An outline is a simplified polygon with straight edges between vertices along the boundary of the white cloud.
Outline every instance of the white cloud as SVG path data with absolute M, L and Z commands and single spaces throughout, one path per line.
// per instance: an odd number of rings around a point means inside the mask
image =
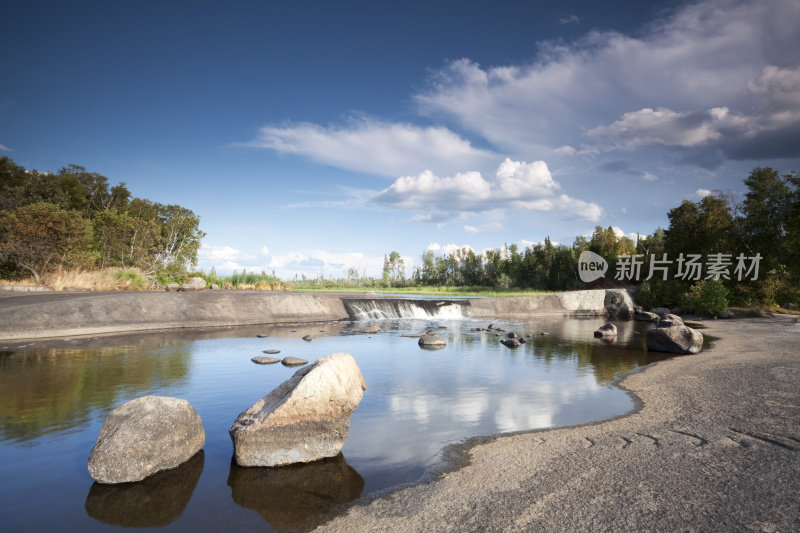
M 645 171 L 642 176 L 644 180 L 649 181 L 657 181 L 659 177 L 649 172 Z
M 261 251 L 261 255 L 265 256 L 269 256 L 270 254 L 268 247 L 264 246 L 262 246 Z
M 800 4 L 795 0 L 775 0 L 756 2 L 733 0 L 711 0 L 682 6 L 635 37 L 612 32 L 593 32 L 577 43 L 542 42 L 536 60 L 528 64 L 485 67 L 465 58 L 450 62 L 433 77 L 429 87 L 415 96 L 420 110 L 429 116 L 446 116 L 510 154 L 529 154 L 532 149 L 569 155 L 570 149 L 562 150 L 580 131 L 613 134 L 630 149 L 642 144 L 622 129 L 629 124 L 648 134 L 647 141 L 669 146 L 696 147 L 718 140 L 743 117 L 750 121 L 754 97 L 768 100 L 772 105 L 755 110 L 761 119 L 780 103 L 785 110 L 795 99 L 794 69 L 770 65 L 796 65 L 800 39 L 797 23 L 800 18 Z M 742 158 L 748 146 L 743 146 L 734 151 Z
M 580 19 L 576 14 L 571 14 L 571 15 L 564 17 L 558 19 L 559 24 L 566 25 L 576 25 L 580 24 Z
M 476 233 L 485 232 L 498 231 L 503 229 L 503 225 L 498 222 L 492 222 L 484 224 L 477 227 L 470 225 L 465 225 L 463 229 L 465 232 L 474 234 Z
M 567 155 L 565 156 L 575 155 L 578 150 L 573 147 L 568 145 L 564 145 L 553 150 L 554 153 L 558 155 Z
M 462 250 L 465 252 L 472 251 L 473 253 L 477 253 L 475 249 L 471 245 L 467 244 L 461 245 L 457 245 L 452 243 L 441 245 L 438 243 L 430 243 L 426 249 L 426 251 L 430 251 L 437 255 L 446 256 L 454 253 L 457 251 Z
M 459 173 L 451 177 L 441 177 L 427 170 L 415 176 L 405 176 L 397 179 L 391 186 L 376 194 L 372 199 L 373 203 L 400 209 L 422 211 L 414 220 L 421 221 L 440 221 L 463 216 L 467 213 L 476 213 L 499 209 L 518 209 L 540 211 L 564 211 L 580 217 L 595 221 L 602 215 L 602 209 L 599 205 L 580 200 L 559 192 L 561 186 L 554 181 L 545 162 L 539 161 L 529 163 L 507 159 L 498 166 L 494 176 L 487 179 L 477 171 Z
M 5 152 L 13 152 L 13 150 L 4 145 L 0 144 L 0 151 Z
M 473 147 L 470 142 L 444 127 L 422 127 L 410 124 L 391 123 L 365 118 L 351 120 L 346 126 L 324 127 L 309 123 L 292 123 L 281 126 L 264 126 L 255 140 L 244 144 L 248 146 L 271 149 L 283 153 L 302 155 L 319 162 L 344 169 L 386 176 L 395 176 L 431 169 L 440 172 L 452 172 L 458 168 L 480 167 L 498 156 L 488 151 Z
M 696 190 L 694 194 L 701 199 L 714 193 L 710 190 L 701 188 Z

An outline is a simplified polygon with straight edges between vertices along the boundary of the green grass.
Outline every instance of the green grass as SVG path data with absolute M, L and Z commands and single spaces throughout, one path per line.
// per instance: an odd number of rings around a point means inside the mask
M 317 285 L 293 283 L 291 288 L 297 291 L 340 292 L 362 293 L 372 291 L 383 294 L 422 295 L 453 296 L 483 296 L 504 297 L 527 296 L 539 296 L 553 293 L 553 291 L 544 291 L 528 289 L 504 289 L 492 287 L 469 286 L 461 287 L 434 287 L 430 286 L 414 287 L 391 287 L 387 288 L 375 287 L 321 287 Z

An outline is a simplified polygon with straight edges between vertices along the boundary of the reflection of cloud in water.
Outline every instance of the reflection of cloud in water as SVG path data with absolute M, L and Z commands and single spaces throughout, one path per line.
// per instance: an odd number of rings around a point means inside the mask
M 477 423 L 483 416 L 489 405 L 489 398 L 486 392 L 479 393 L 477 391 L 473 396 L 462 395 L 456 402 L 452 409 L 452 415 L 460 422 L 471 425 Z
M 519 404 L 521 400 L 519 397 L 511 396 L 500 399 L 500 404 L 496 412 L 494 417 L 497 428 L 501 432 L 508 432 L 548 427 L 552 425 L 552 405 L 544 405 L 528 406 Z

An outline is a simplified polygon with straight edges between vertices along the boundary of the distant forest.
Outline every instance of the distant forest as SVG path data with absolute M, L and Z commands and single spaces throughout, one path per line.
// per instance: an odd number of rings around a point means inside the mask
M 0 159 L 0 277 L 30 275 L 38 282 L 43 273 L 59 269 L 90 269 L 118 267 L 139 269 L 153 280 L 160 274 L 183 273 L 196 264 L 201 240 L 205 235 L 199 228 L 199 217 L 190 210 L 178 205 L 165 205 L 148 200 L 132 197 L 124 182 L 111 186 L 105 176 L 89 172 L 82 166 L 70 165 L 55 173 L 26 170 L 6 156 Z
M 728 305 L 800 307 L 800 176 L 795 172 L 783 175 L 770 168 L 757 167 L 743 180 L 747 192 L 738 204 L 730 194 L 715 192 L 696 202 L 685 201 L 668 212 L 669 227 L 631 238 L 617 235 L 613 228 L 597 226 L 590 237 L 577 236 L 572 243 L 553 243 L 549 240 L 523 248 L 513 244 L 479 253 L 467 247 L 441 256 L 426 250 L 419 266 L 408 272 L 400 254 L 394 251 L 386 255 L 381 279 L 363 278 L 352 267 L 344 280 L 298 280 L 298 285 L 311 288 L 396 287 L 472 287 L 555 291 L 597 286 L 637 286 L 637 299 L 644 305 L 674 306 L 716 314 Z M 203 233 L 199 228 L 199 217 L 187 208 L 132 197 L 124 182 L 111 186 L 108 178 L 73 164 L 53 173 L 25 169 L 4 156 L 0 160 L 0 278 L 33 277 L 38 283 L 43 273 L 68 269 L 100 270 L 112 267 L 133 268 L 145 274 L 151 284 L 198 275 L 222 286 L 243 286 L 240 278 L 276 282 L 274 275 L 240 273 L 225 277 L 214 273 L 193 272 Z M 609 263 L 605 277 L 587 285 L 579 279 L 578 260 L 584 250 L 597 253 Z

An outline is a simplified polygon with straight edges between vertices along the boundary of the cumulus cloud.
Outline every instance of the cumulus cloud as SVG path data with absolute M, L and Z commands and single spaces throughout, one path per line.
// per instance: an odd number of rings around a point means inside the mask
M 475 249 L 468 244 L 458 245 L 451 243 L 443 245 L 434 242 L 429 244 L 425 251 L 432 252 L 437 255 L 446 256 L 454 253 L 460 250 L 467 252 L 472 251 L 473 253 L 477 253 Z
M 496 160 L 497 156 L 489 151 L 476 148 L 470 142 L 445 127 L 422 127 L 410 124 L 392 123 L 365 118 L 351 120 L 347 125 L 326 127 L 308 123 L 292 123 L 280 126 L 271 125 L 262 127 L 257 138 L 245 146 L 273 149 L 281 153 L 301 155 L 322 163 L 344 169 L 386 176 L 394 176 L 430 169 L 440 172 L 450 172 L 465 166 L 473 168 L 480 167 L 489 161 Z
M 419 211 L 416 221 L 435 221 L 451 219 L 469 213 L 478 213 L 496 209 L 518 209 L 538 211 L 564 211 L 576 216 L 595 221 L 602 215 L 602 209 L 599 205 L 574 198 L 560 192 L 561 186 L 553 179 L 546 163 L 542 161 L 528 163 L 507 158 L 499 166 L 493 176 L 486 178 L 477 171 L 459 173 L 449 177 L 441 177 L 427 170 L 417 175 L 398 178 L 391 186 L 376 194 L 372 199 L 372 203 L 399 209 Z
M 465 232 L 473 234 L 483 232 L 498 231 L 503 229 L 503 225 L 498 222 L 489 223 L 483 224 L 479 226 L 465 225 L 463 229 Z
M 713 194 L 713 191 L 706 189 L 701 188 L 696 190 L 694 194 L 699 198 L 703 198 L 712 194 Z
M 0 144 L 0 152 L 12 152 L 13 150 L 4 145 Z
M 542 43 L 535 61 L 528 64 L 484 67 L 466 58 L 450 62 L 432 77 L 429 87 L 414 97 L 422 113 L 449 118 L 509 153 L 530 153 L 531 149 L 570 155 L 571 141 L 579 131 L 593 131 L 590 140 L 608 140 L 632 150 L 645 143 L 684 148 L 703 147 L 725 138 L 728 130 L 742 131 L 743 123 L 769 124 L 773 132 L 778 124 L 795 124 L 791 109 L 797 110 L 794 75 L 800 41 L 796 20 L 800 20 L 800 4 L 794 0 L 745 1 L 739 0 L 711 0 L 680 7 L 636 37 L 613 32 L 592 32 L 579 42 L 567 44 L 560 42 Z M 756 139 L 740 138 L 742 147 L 730 147 L 729 154 L 743 156 Z M 754 98 L 770 103 L 752 112 Z M 772 113 L 782 107 L 785 114 Z

